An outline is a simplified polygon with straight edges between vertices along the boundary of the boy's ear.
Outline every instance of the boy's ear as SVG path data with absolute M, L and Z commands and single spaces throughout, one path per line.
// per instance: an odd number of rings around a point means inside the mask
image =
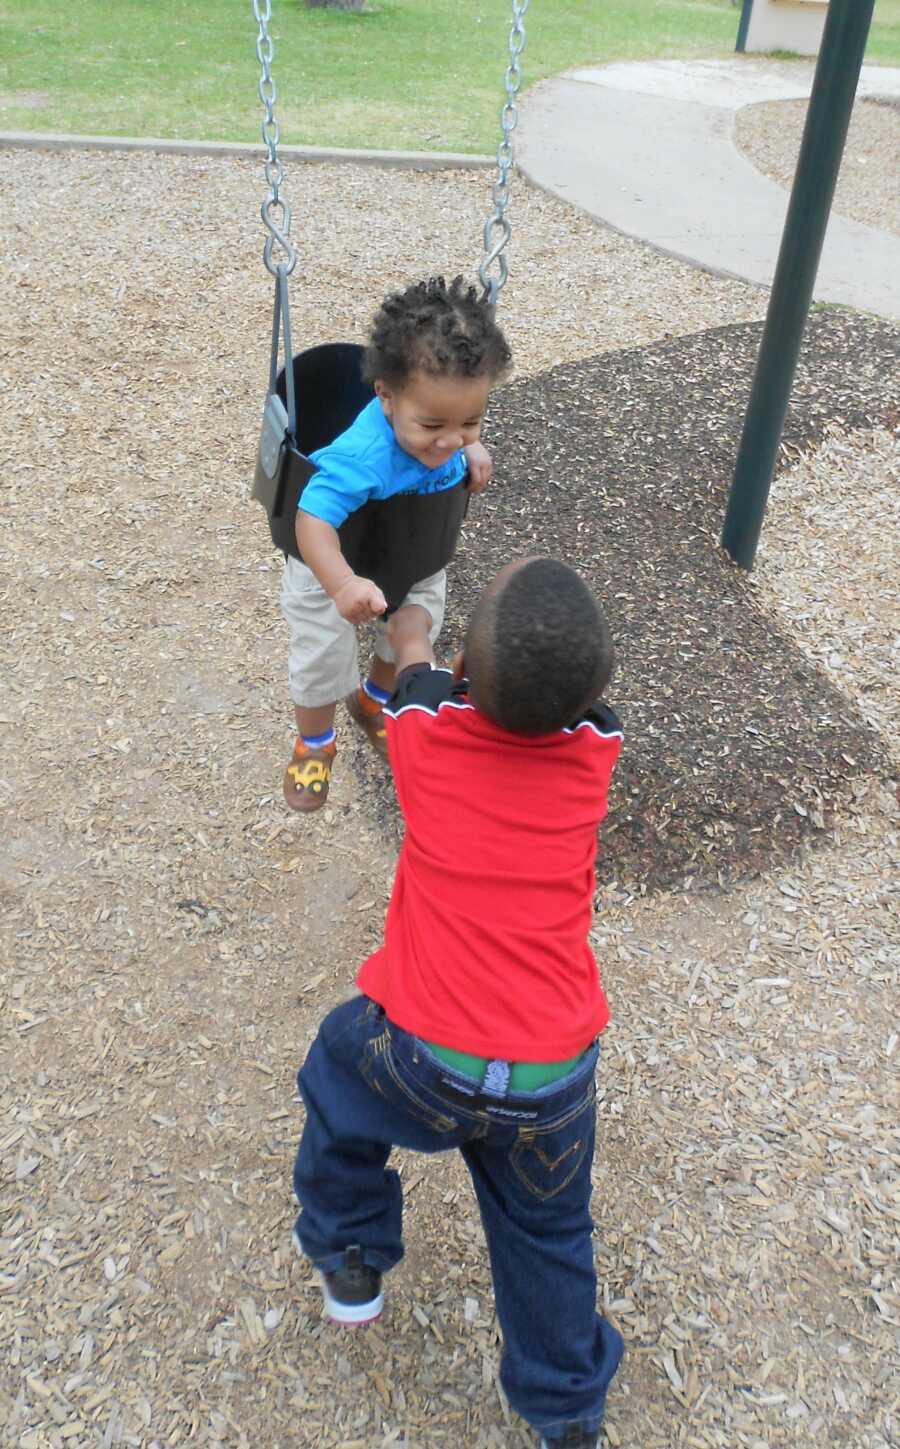
M 458 682 L 466 676 L 464 651 L 461 649 L 456 652 L 451 667 L 452 676 L 455 682 Z

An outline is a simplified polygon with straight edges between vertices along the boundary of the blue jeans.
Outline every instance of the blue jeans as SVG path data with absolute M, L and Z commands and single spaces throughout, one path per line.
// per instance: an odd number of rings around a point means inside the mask
M 375 1003 L 361 996 L 339 1006 L 325 1018 L 298 1077 L 307 1116 L 294 1169 L 294 1188 L 301 1207 L 296 1229 L 304 1252 L 323 1273 L 340 1268 L 346 1247 L 359 1244 L 365 1264 L 384 1272 L 402 1259 L 402 1193 L 398 1174 L 386 1166 L 393 1145 L 428 1153 L 459 1148 L 473 1179 L 490 1255 L 497 1311 L 504 1340 L 500 1381 L 513 1408 L 551 1442 L 573 1425 L 594 1434 L 601 1424 L 607 1389 L 623 1353 L 622 1337 L 597 1311 L 589 1204 L 595 1131 L 595 1044 L 567 1076 L 536 1091 L 496 1096 L 437 1060 L 419 1040 L 395 1026 Z

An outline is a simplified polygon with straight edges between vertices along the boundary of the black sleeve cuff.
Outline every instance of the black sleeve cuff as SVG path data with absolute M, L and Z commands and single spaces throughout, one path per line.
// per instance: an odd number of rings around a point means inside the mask
M 427 662 L 408 666 L 397 676 L 394 693 L 385 708 L 387 713 L 394 716 L 407 706 L 415 706 L 435 714 L 441 703 L 451 697 L 455 684 L 449 670 L 432 668 Z

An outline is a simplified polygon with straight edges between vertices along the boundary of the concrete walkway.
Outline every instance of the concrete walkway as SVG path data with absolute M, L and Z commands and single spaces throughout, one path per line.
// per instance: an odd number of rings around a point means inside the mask
M 809 97 L 813 66 L 748 58 L 719 61 L 660 61 L 575 70 L 536 85 L 523 99 L 515 146 L 519 167 L 536 184 L 621 231 L 644 240 L 660 250 L 710 269 L 768 286 L 772 280 L 790 193 L 757 171 L 734 145 L 734 118 L 740 108 L 753 103 Z M 900 320 L 900 237 L 831 214 L 814 293 L 816 300 L 842 303 Z M 864 66 L 858 95 L 900 97 L 900 69 Z

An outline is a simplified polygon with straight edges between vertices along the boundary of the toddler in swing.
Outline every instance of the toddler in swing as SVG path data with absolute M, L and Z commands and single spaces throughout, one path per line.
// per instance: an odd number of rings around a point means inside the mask
M 601 697 L 612 671 L 612 645 L 601 609 L 580 577 L 564 564 L 539 557 L 506 565 L 479 598 L 452 671 L 433 666 L 431 613 L 417 602 L 398 609 L 386 626 L 397 678 L 384 712 L 388 750 L 405 829 L 381 947 L 361 965 L 356 996 L 327 1014 L 297 1079 L 307 1114 L 292 1178 L 300 1209 L 294 1240 L 321 1275 L 325 1312 L 339 1324 L 364 1324 L 383 1310 L 382 1276 L 403 1257 L 401 1182 L 387 1161 L 394 1146 L 429 1153 L 458 1148 L 471 1176 L 487 1240 L 503 1347 L 500 1377 L 509 1402 L 540 1435 L 544 1449 L 595 1449 L 607 1391 L 622 1354 L 622 1338 L 597 1309 L 590 1199 L 595 1137 L 595 1066 L 609 1011 L 590 944 L 598 827 L 606 813 L 609 781 L 621 748 L 622 726 Z
M 403 493 L 434 493 L 457 486 L 468 475 L 469 492 L 481 492 L 491 477 L 491 459 L 479 436 L 489 391 L 509 367 L 511 353 L 487 301 L 458 277 L 449 285 L 435 277 L 388 296 L 375 316 L 364 358 L 364 377 L 377 394 L 344 433 L 310 456 L 317 469 L 301 495 L 296 524 L 297 543 L 304 562 L 287 556 L 282 582 L 281 607 L 291 632 L 289 675 L 297 732 L 293 755 L 284 777 L 284 799 L 293 810 L 311 813 L 326 802 L 335 752 L 335 709 L 341 699 L 376 751 L 386 754 L 383 708 L 395 688 L 395 662 L 384 614 L 388 604 L 377 582 L 357 575 L 341 552 L 338 530 L 350 514 L 372 499 L 385 500 Z M 420 605 L 429 615 L 432 642 L 441 630 L 447 580 L 443 569 L 412 584 L 404 603 Z M 375 653 L 367 677 L 360 683 L 356 626 L 376 620 Z

